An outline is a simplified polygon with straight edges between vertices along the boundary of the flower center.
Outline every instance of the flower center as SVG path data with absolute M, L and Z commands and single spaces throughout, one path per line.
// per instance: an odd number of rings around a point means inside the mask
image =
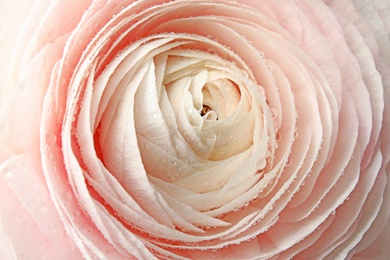
M 206 115 L 208 112 L 213 110 L 210 106 L 206 105 L 203 105 L 200 114 L 202 117 Z
M 252 98 L 247 85 L 251 83 L 234 64 L 208 52 L 175 49 L 156 56 L 152 59 L 156 81 L 155 87 L 149 84 L 137 91 L 135 119 L 141 153 L 147 172 L 152 176 L 187 189 L 201 193 L 219 189 L 224 186 L 231 176 L 237 172 L 239 165 L 250 156 L 253 143 L 254 116 L 252 106 Z M 223 166 L 233 164 L 231 168 L 221 171 Z M 148 110 L 154 106 L 156 111 Z

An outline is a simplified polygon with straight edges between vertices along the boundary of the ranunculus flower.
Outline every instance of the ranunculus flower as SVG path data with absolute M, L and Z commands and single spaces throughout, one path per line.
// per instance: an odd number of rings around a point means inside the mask
M 390 127 L 390 1 L 314 0 L 212 0 L 116 0 L 10 1 L 1 3 L 0 53 L 1 57 L 0 118 L 0 194 L 0 259 L 11 259 L 238 259 L 385 259 L 390 257 L 389 193 Z

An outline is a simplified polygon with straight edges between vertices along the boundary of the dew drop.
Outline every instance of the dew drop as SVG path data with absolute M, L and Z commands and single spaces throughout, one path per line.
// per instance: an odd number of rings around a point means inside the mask
M 266 165 L 266 160 L 263 158 L 261 159 L 257 162 L 257 168 L 260 169 L 264 169 Z
M 267 63 L 268 70 L 272 73 L 273 71 L 273 67 L 269 64 Z M 280 92 L 279 88 L 278 91 L 279 92 Z
M 249 76 L 247 71 L 245 70 L 240 70 L 241 75 L 245 78 L 248 78 Z
M 291 165 L 291 160 L 292 159 L 288 158 L 285 165 L 287 167 Z
M 271 111 L 272 117 L 273 119 L 277 118 L 277 114 L 278 114 L 276 110 L 277 109 L 272 108 L 270 109 Z
M 46 142 L 48 145 L 52 145 L 52 144 L 56 143 L 57 139 L 55 135 L 56 134 L 51 133 L 47 133 L 46 136 Z
M 73 215 L 75 218 L 81 217 L 80 216 L 81 214 L 79 213 L 81 212 L 76 210 Z
M 8 179 L 12 178 L 13 174 L 13 172 L 8 170 L 9 169 L 3 169 L 4 172 L 5 170 L 4 176 L 7 180 Z
M 89 76 L 90 72 L 91 71 L 86 70 L 84 71 L 82 76 L 85 78 L 87 78 Z
M 26 82 L 23 81 L 18 84 L 18 88 L 23 91 L 23 90 L 27 89 L 27 85 Z
M 265 57 L 264 52 L 259 52 L 259 56 L 260 54 L 261 59 L 265 59 Z
M 48 145 L 47 144 L 43 144 L 43 150 L 46 151 L 48 150 Z
M 209 53 L 213 55 L 217 54 L 216 53 L 215 49 L 211 48 L 210 48 L 206 51 Z
M 70 201 L 72 199 L 72 195 L 68 192 L 63 192 L 62 194 L 62 198 L 66 201 Z

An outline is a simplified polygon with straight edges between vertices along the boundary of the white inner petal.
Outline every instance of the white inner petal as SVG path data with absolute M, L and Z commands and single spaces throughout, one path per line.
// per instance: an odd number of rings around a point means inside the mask
M 262 120 L 255 119 L 254 109 L 261 111 L 260 107 L 253 108 L 253 94 L 247 89 L 255 89 L 259 88 L 234 64 L 209 53 L 191 50 L 172 49 L 153 57 L 152 62 L 155 68 L 156 85 L 141 85 L 135 96 L 135 120 L 140 150 L 142 158 L 147 174 L 190 191 L 202 194 L 223 189 L 223 193 L 231 192 L 220 201 L 209 202 L 203 209 L 218 207 L 247 191 L 250 186 L 246 185 L 235 185 L 233 179 L 241 182 L 247 178 L 254 178 L 248 184 L 255 183 L 259 176 L 255 177 L 258 168 L 265 168 L 267 152 L 265 152 L 251 164 L 243 170 L 242 166 L 253 156 L 254 137 L 253 132 L 256 124 L 259 133 L 263 132 L 263 125 Z M 238 174 L 242 177 L 233 177 Z M 263 162 L 258 164 L 259 159 Z
M 267 122 L 272 121 L 271 116 L 262 88 L 253 81 L 250 76 L 235 64 L 214 54 L 185 47 L 192 46 L 188 41 L 160 41 L 141 44 L 139 49 L 129 50 L 131 55 L 120 63 L 120 70 L 115 71 L 116 76 L 109 79 L 112 87 L 102 93 L 105 99 L 103 110 L 97 112 L 97 117 L 102 119 L 100 125 L 96 123 L 104 163 L 126 189 L 137 189 L 139 181 L 148 178 L 150 187 L 156 191 L 145 194 L 149 196 L 155 196 L 155 206 L 150 206 L 164 211 L 164 218 L 158 218 L 159 222 L 171 226 L 173 225 L 185 231 L 200 233 L 205 226 L 223 227 L 229 224 L 222 219 L 212 219 L 242 206 L 260 192 L 255 186 L 262 179 L 265 169 L 269 164 L 273 149 L 271 144 L 273 133 Z M 131 133 L 128 126 L 133 124 L 135 128 Z M 138 79 L 137 84 L 132 80 L 136 75 Z M 203 213 L 210 217 L 201 217 Z M 134 151 L 138 148 L 140 153 Z M 242 196 L 249 192 L 248 196 Z

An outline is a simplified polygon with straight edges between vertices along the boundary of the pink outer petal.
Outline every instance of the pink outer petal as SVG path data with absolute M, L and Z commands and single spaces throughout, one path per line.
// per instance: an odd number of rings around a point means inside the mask
M 366 248 L 361 248 L 360 244 L 353 252 L 356 253 L 352 258 L 353 259 L 361 260 L 366 259 L 376 259 L 380 260 L 384 256 L 390 255 L 390 248 L 388 245 L 388 241 L 390 241 L 390 193 L 390 189 L 388 184 L 386 190 L 384 194 L 383 206 L 379 214 L 379 218 L 373 224 L 371 228 L 382 233 L 377 237 L 375 235 L 371 235 L 371 231 L 368 231 L 364 236 L 362 240 L 362 245 L 367 244 L 368 241 L 369 246 Z M 389 174 L 387 174 L 387 182 L 389 182 Z M 363 250 L 360 252 L 358 251 Z
M 89 207 L 88 209 L 91 214 L 99 225 L 103 222 L 110 221 L 108 225 L 104 227 L 100 226 L 101 230 L 104 230 L 106 238 L 110 235 L 115 236 L 111 234 L 107 235 L 109 232 L 104 229 L 106 228 L 111 230 L 115 230 L 115 218 L 112 223 L 109 218 L 105 218 L 107 213 L 101 209 L 99 204 L 92 204 L 90 199 L 83 200 L 83 195 L 88 195 L 88 190 L 84 182 L 83 175 L 82 171 L 77 170 L 75 178 L 73 179 L 76 183 L 77 189 L 81 197 L 75 198 L 71 196 L 70 198 L 69 195 L 66 191 L 72 190 L 68 183 L 63 183 L 61 184 L 60 180 L 66 180 L 66 176 L 61 174 L 65 173 L 63 163 L 60 151 L 58 145 L 59 139 L 53 141 L 53 130 L 54 128 L 54 133 L 59 135 L 59 125 L 61 121 L 57 122 L 55 116 L 49 113 L 51 113 L 57 108 L 54 104 L 51 99 L 46 107 L 53 110 L 46 113 L 48 113 L 50 117 L 49 120 L 44 122 L 45 128 L 41 135 L 42 142 L 48 142 L 47 144 L 43 143 L 41 147 L 43 150 L 42 154 L 44 158 L 44 166 L 46 170 L 46 177 L 49 181 L 49 188 L 51 189 L 55 202 L 57 198 L 58 200 L 57 209 L 62 219 L 66 225 L 68 233 L 79 243 L 79 247 L 83 250 L 84 256 L 89 254 L 93 255 L 95 249 L 99 251 L 95 246 L 98 245 L 104 244 L 108 241 L 101 237 L 100 233 L 96 232 L 92 223 L 86 218 L 79 222 L 73 221 L 73 216 L 79 216 L 80 212 L 77 204 L 75 199 L 81 199 L 82 202 Z M 389 158 L 388 148 L 389 146 L 389 135 L 388 137 L 389 129 L 389 122 L 388 105 L 385 108 L 385 115 L 384 122 L 386 128 L 382 130 L 381 139 L 382 137 L 382 147 L 381 147 L 384 152 L 383 157 L 384 163 L 383 168 L 389 172 L 388 166 Z M 111 19 L 110 16 L 111 9 L 114 10 L 120 10 L 120 4 L 116 5 L 113 1 L 108 3 L 102 2 L 94 5 L 93 8 L 98 12 L 102 11 L 95 17 L 97 22 L 100 15 L 102 15 L 107 21 Z M 250 253 L 256 254 L 260 253 L 258 249 L 259 245 L 264 247 L 273 249 L 274 246 L 272 241 L 267 239 L 267 237 L 263 237 L 260 244 L 256 241 L 245 244 L 250 246 L 249 248 L 254 250 L 248 250 L 248 251 L 246 256 L 250 256 Z M 370 130 L 370 124 L 364 124 L 363 126 L 359 125 L 360 129 L 359 134 L 359 142 L 363 149 L 368 141 L 369 134 Z M 302 222 L 302 229 L 309 231 L 309 229 L 305 228 L 305 224 L 310 223 L 317 223 L 315 217 L 325 217 L 327 212 L 322 212 L 320 210 L 308 217 L 308 222 Z M 73 68 L 72 64 L 74 65 L 78 58 L 77 54 L 75 59 L 69 59 L 71 65 L 64 63 L 60 66 L 66 76 L 66 73 L 70 78 Z M 69 49 L 76 50 L 76 55 L 78 51 L 81 57 L 81 50 L 85 47 L 83 44 L 79 45 L 79 38 L 75 37 L 68 45 Z M 231 246 L 227 248 L 220 251 L 219 256 L 223 255 L 227 257 L 234 255 L 234 248 L 236 248 L 235 253 L 239 252 L 240 246 Z M 89 231 L 93 232 L 93 236 L 95 236 L 91 244 L 87 244 L 89 239 L 84 239 L 90 235 L 88 234 L 84 234 L 85 230 L 79 229 L 79 227 L 85 227 L 83 226 L 92 227 Z M 377 231 L 379 226 L 383 226 L 386 221 L 386 212 L 389 213 L 386 210 L 386 207 L 383 207 L 383 211 L 379 220 L 380 224 L 375 225 Z M 274 14 L 278 12 L 275 9 L 275 13 L 268 8 L 265 4 L 264 6 L 259 6 L 259 8 L 263 8 L 272 18 L 276 20 L 279 15 Z M 371 109 L 367 101 L 364 97 L 358 96 L 361 94 L 350 93 L 354 98 L 362 100 L 366 104 L 365 108 L 368 110 L 363 112 L 367 112 Z M 23 62 L 29 62 L 29 56 L 37 50 L 34 46 L 30 46 L 28 54 L 24 57 Z M 359 230 L 359 223 L 355 223 L 347 230 L 345 234 L 352 234 L 355 230 Z M 360 116 L 360 122 L 364 122 L 371 121 L 371 119 L 367 117 L 368 119 L 363 115 L 362 110 L 358 110 L 359 111 L 356 115 Z M 194 256 L 203 256 L 207 255 L 209 258 L 216 255 L 209 251 L 205 253 L 205 255 L 201 252 L 198 254 L 194 252 Z M 64 99 L 59 98 L 60 103 L 65 100 L 67 93 L 63 92 L 62 93 L 63 89 L 59 88 L 58 90 Z M 70 168 L 74 169 L 72 167 L 76 168 L 80 165 L 74 164 L 72 163 L 75 162 L 68 158 L 67 157 Z M 371 144 L 371 148 L 375 153 L 375 142 L 376 136 L 378 132 L 376 132 L 371 140 L 375 140 Z M 82 24 L 85 25 L 91 20 L 89 14 L 86 14 Z M 145 1 L 141 1 L 137 2 L 140 3 L 135 10 L 140 9 L 140 10 L 144 7 L 146 7 L 141 4 Z M 362 256 L 367 255 L 372 255 L 372 250 L 371 252 L 367 251 L 361 253 Z M 388 88 L 385 93 L 386 97 L 386 102 L 384 103 L 389 104 L 388 94 Z M 9 182 L 10 186 L 12 186 L 15 190 L 19 189 L 19 185 L 14 186 Z M 287 247 L 289 242 L 290 241 L 282 241 L 287 243 L 285 244 L 282 243 L 282 247 Z M 366 242 L 372 240 L 369 233 L 367 238 L 366 236 Z M 29 147 L 36 147 L 36 144 L 29 144 L 28 148 Z M 370 249 L 375 249 L 378 245 L 374 244 Z M 312 232 L 313 237 L 316 237 L 317 233 L 321 233 L 317 231 L 313 234 Z M 388 235 L 388 232 L 382 235 L 385 239 Z M 354 188 L 353 185 L 349 184 L 348 189 Z M 295 200 L 301 202 L 303 197 Z M 380 105 L 378 105 L 377 110 L 378 112 L 380 109 Z M 97 31 L 93 29 L 91 35 Z M 274 237 L 278 237 L 278 233 L 277 231 Z M 49 152 L 46 153 L 46 148 L 49 148 Z M 273 253 L 280 249 L 277 247 Z M 18 147 L 26 147 L 20 144 Z M 371 216 L 366 217 L 368 218 L 363 218 L 368 220 Z M 347 78 L 347 85 L 350 83 Z M 280 241 L 286 238 L 281 237 Z M 63 194 L 57 193 L 65 191 Z M 57 197 L 62 196 L 60 200 Z M 379 244 L 380 245 L 381 240 L 378 240 Z M 88 247 L 90 249 L 85 249 L 84 247 Z M 356 249 L 358 252 L 361 248 Z M 54 165 L 50 164 L 54 161 Z M 6 173 L 7 178 L 10 177 Z M 327 226 L 330 223 L 326 222 Z M 335 89 L 336 94 L 337 93 L 337 89 Z M 272 228 L 271 230 L 271 237 L 272 235 Z M 310 241 L 307 245 L 308 245 L 312 242 Z M 387 193 L 387 197 L 388 199 L 388 190 Z M 111 247 L 107 250 L 110 251 Z M 59 179 L 57 175 L 57 174 L 59 174 Z M 295 203 L 298 205 L 301 203 Z M 114 257 L 114 254 L 110 256 Z M 351 242 L 353 245 L 354 241 Z M 350 91 L 353 92 L 353 89 Z M 60 171 L 57 170 L 60 168 Z M 365 158 L 369 158 L 368 156 Z M 75 188 L 74 186 L 71 188 Z M 348 203 L 344 204 L 347 205 Z
M 16 43 L 18 36 L 18 32 L 24 22 L 26 17 L 31 9 L 32 1 L 27 2 L 22 0 L 18 1 L 9 0 L 5 1 L 5 0 L 1 2 L 0 9 L 0 35 L 1 39 L 8 39 L 0 41 L 0 80 L 1 84 L 0 93 L 0 103 L 4 102 L 8 93 L 9 89 L 6 88 L 7 84 L 6 83 L 10 78 L 9 73 L 15 70 L 13 63 L 17 64 L 20 58 L 20 53 L 18 54 L 17 61 L 12 61 L 11 59 L 13 55 L 13 49 Z M 10 85 L 15 84 L 17 78 L 12 78 Z M 17 11 L 19 15 L 15 15 L 16 11 Z M 9 10 L 15 10 L 10 12 Z
M 57 115 L 54 111 L 55 103 L 52 93 L 52 88 L 49 88 L 45 101 L 43 110 L 41 132 L 41 137 L 43 141 L 41 145 L 43 169 L 46 180 L 55 205 L 68 234 L 75 244 L 86 258 L 92 258 L 104 255 L 112 259 L 126 257 L 131 259 L 136 258 L 148 258 L 152 257 L 150 253 L 139 240 L 136 236 L 130 233 L 128 238 L 123 239 L 120 233 L 125 229 L 121 224 L 117 227 L 115 218 L 110 218 L 109 213 L 100 205 L 100 201 L 90 191 L 85 181 L 82 169 L 67 145 L 68 139 L 74 137 L 65 135 L 63 140 L 50 138 L 51 134 L 55 136 L 61 136 L 60 132 L 61 130 Z M 132 243 L 122 247 L 121 238 L 124 243 L 132 240 Z M 59 145 L 62 141 L 64 144 L 64 150 Z M 62 133 L 67 133 L 64 129 Z
M 4 102 L 5 106 L 1 107 L 0 114 L 2 117 L 2 123 L 6 125 L 0 131 L 0 142 L 6 143 L 7 147 L 6 151 L 10 154 L 14 153 L 27 152 L 37 154 L 39 150 L 39 138 L 40 110 L 42 107 L 44 96 L 50 81 L 51 69 L 54 65 L 57 59 L 59 59 L 66 40 L 66 37 L 60 37 L 52 44 L 46 45 L 29 63 L 24 69 L 23 73 L 20 73 L 18 85 L 11 90 Z M 29 131 L 26 131 L 27 124 Z
M 1 221 L 0 225 L 7 235 L 8 245 L 8 250 L 7 254 L 13 255 L 18 259 L 32 258 L 35 259 L 49 258 L 47 259 L 81 258 L 81 253 L 71 242 L 68 238 L 63 225 L 53 204 L 39 165 L 33 161 L 26 155 L 20 155 L 3 163 L 0 169 L 1 174 L 0 181 L 0 202 Z M 4 239 L 2 230 L 0 230 L 0 237 Z M 11 259 L 11 257 L 1 258 L 4 259 Z

